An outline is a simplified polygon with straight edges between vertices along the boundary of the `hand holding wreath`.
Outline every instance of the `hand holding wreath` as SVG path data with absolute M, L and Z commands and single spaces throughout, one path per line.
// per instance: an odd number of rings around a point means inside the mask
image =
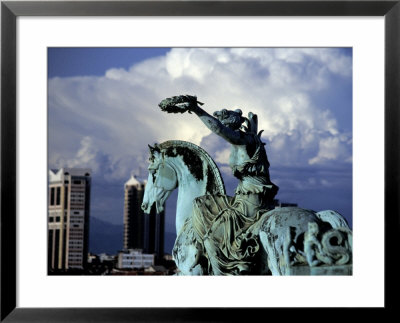
M 187 111 L 190 113 L 196 110 L 198 106 L 196 105 L 202 105 L 204 104 L 198 101 L 196 96 L 186 95 L 181 95 L 179 96 L 174 96 L 163 100 L 159 103 L 159 107 L 160 107 L 162 111 L 164 111 L 168 113 L 183 113 Z

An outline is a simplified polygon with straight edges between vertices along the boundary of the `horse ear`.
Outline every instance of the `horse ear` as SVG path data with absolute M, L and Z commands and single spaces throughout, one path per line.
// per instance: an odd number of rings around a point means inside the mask
M 154 152 L 160 152 L 160 148 L 159 148 L 157 143 L 155 143 L 153 148 L 151 145 L 148 145 L 149 149 L 151 155 L 154 155 Z
M 149 145 L 148 145 L 151 158 L 150 156 L 151 159 L 154 155 L 155 147 L 153 147 Z
M 149 145 L 148 144 L 150 154 L 149 159 L 149 161 L 154 162 L 154 159 L 158 157 L 158 155 L 157 157 L 158 152 L 156 144 L 155 143 L 154 147 L 153 147 Z

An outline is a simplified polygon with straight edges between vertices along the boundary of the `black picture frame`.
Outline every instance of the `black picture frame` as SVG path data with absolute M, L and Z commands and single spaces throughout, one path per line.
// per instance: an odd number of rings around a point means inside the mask
M 263 0 L 261 1 L 85 1 L 2 1 L 1 6 L 1 242 L 1 283 L 0 287 L 1 307 L 1 322 L 142 322 L 154 322 L 225 321 L 230 322 L 242 320 L 247 315 L 249 321 L 256 317 L 272 319 L 271 312 L 281 318 L 291 316 L 293 311 L 301 311 L 301 309 L 239 308 L 67 308 L 16 308 L 17 291 L 16 286 L 16 166 L 16 133 L 16 19 L 20 16 L 384 16 L 385 24 L 385 191 L 385 308 L 372 311 L 367 308 L 369 318 L 383 319 L 382 315 L 387 315 L 390 310 L 396 311 L 396 303 L 393 291 L 400 284 L 394 261 L 398 252 L 396 239 L 399 235 L 400 220 L 399 215 L 399 181 L 400 149 L 399 145 L 400 75 L 400 0 L 390 1 L 273 1 Z M 373 189 L 374 170 L 371 170 L 371 189 Z M 324 309 L 336 316 L 335 309 Z

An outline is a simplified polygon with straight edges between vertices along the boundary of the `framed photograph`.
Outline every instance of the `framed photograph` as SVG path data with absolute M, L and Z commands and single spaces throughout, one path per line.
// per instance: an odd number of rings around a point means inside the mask
M 398 281 L 393 265 L 398 227 L 398 142 L 400 10 L 399 1 L 119 1 L 68 2 L 59 1 L 3 1 L 1 7 L 1 103 L 1 322 L 27 321 L 82 322 L 90 320 L 120 322 L 131 321 L 234 321 L 255 315 L 290 309 L 289 316 L 300 308 L 377 308 L 389 310 L 395 306 L 390 291 Z M 123 215 L 124 194 L 147 178 L 148 145 L 173 139 L 189 141 L 205 148 L 218 165 L 230 196 L 234 188 L 226 145 L 214 138 L 192 114 L 167 115 L 156 107 L 163 98 L 182 94 L 196 95 L 208 112 L 234 107 L 238 113 L 256 112 L 267 148 L 272 181 L 285 188 L 274 202 L 320 210 L 338 208 L 354 231 L 352 273 L 346 276 L 275 276 L 215 277 L 159 276 L 173 270 L 154 266 L 138 275 L 125 271 L 122 262 L 135 255 L 125 252 L 139 246 L 161 258 L 165 246 L 145 230 L 144 246 L 128 240 L 125 228 L 124 252 L 119 253 L 118 268 L 111 273 L 104 252 L 101 265 L 93 265 L 89 275 L 79 269 L 84 265 L 77 250 L 87 253 L 84 236 L 85 199 L 91 184 L 91 213 L 97 219 L 92 228 L 104 227 L 94 245 L 98 253 L 118 248 L 107 241 Z M 66 257 L 59 254 L 59 241 L 63 241 L 59 223 L 68 220 L 71 226 L 68 245 L 72 252 Z M 156 233 L 164 225 L 174 241 L 177 223 L 174 217 L 160 218 L 161 209 L 154 217 Z M 61 180 L 66 186 L 74 185 L 76 191 L 67 196 L 57 184 Z M 74 212 L 64 213 L 60 205 L 72 209 L 67 200 L 75 206 Z M 172 196 L 166 207 L 175 208 Z M 75 271 L 65 271 L 67 261 Z M 100 261 L 98 256 L 91 254 L 91 261 Z M 118 222 L 112 211 L 118 208 Z

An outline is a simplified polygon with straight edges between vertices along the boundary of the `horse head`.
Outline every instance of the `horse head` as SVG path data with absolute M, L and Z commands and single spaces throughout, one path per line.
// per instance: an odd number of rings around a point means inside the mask
M 152 207 L 155 203 L 157 213 L 162 212 L 164 209 L 165 202 L 175 188 L 177 187 L 178 183 L 176 173 L 172 166 L 167 161 L 162 151 L 156 143 L 153 148 L 149 145 L 150 152 L 149 165 L 148 169 L 149 171 L 148 180 L 145 189 L 142 206 L 141 207 L 145 213 L 150 213 Z

